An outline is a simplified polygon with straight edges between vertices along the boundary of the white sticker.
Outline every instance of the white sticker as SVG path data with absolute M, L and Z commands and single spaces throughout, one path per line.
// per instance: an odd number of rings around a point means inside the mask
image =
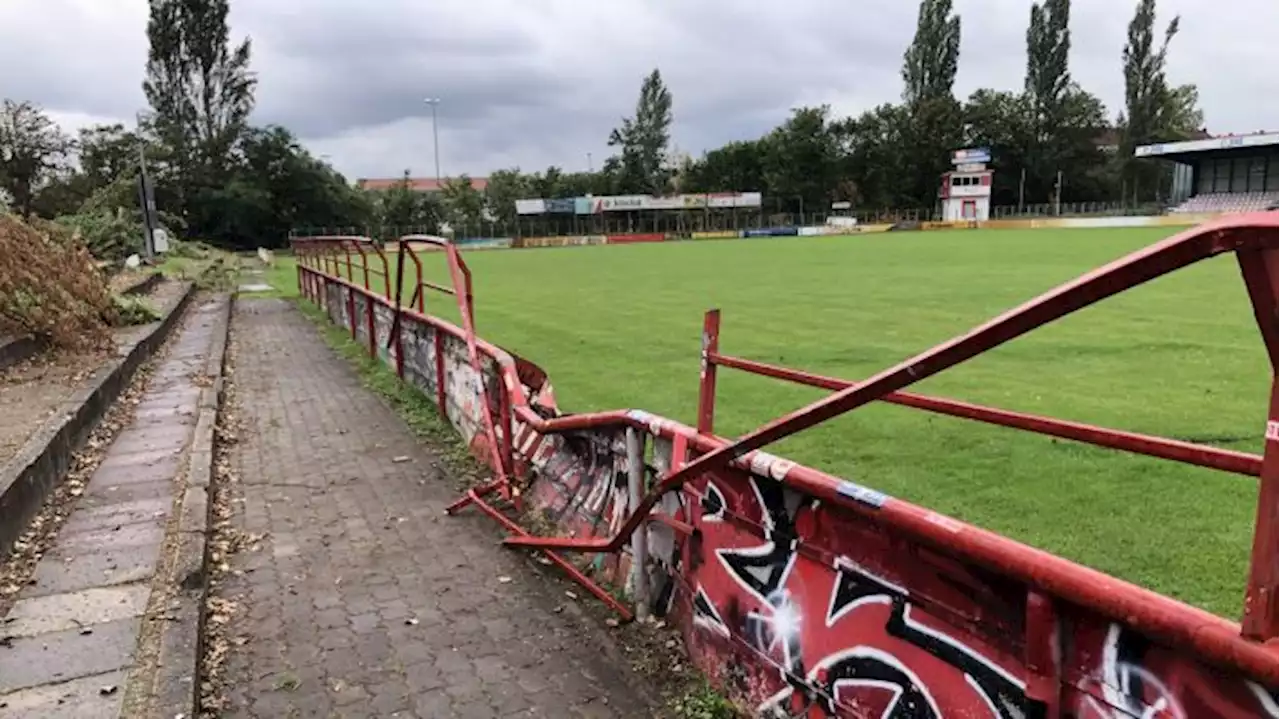
M 1276 441 L 1280 440 L 1280 422 L 1274 421 L 1268 421 L 1266 428 L 1266 441 Z

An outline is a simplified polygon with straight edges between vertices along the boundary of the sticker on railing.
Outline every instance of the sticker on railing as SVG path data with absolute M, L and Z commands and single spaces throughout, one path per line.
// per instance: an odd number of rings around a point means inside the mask
M 758 450 L 751 454 L 749 461 L 749 470 L 759 476 L 769 477 L 777 481 L 782 481 L 790 470 L 795 466 L 795 462 L 781 458 L 763 451 Z
M 838 487 L 838 492 L 844 496 L 875 508 L 881 508 L 889 499 L 888 495 L 846 480 L 841 480 Z
M 1280 422 L 1274 421 L 1268 421 L 1266 428 L 1266 441 L 1280 441 Z

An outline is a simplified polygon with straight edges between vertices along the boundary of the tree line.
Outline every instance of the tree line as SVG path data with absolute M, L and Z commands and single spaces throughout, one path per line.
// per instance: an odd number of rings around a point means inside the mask
M 1071 0 L 1042 0 L 1030 6 L 1025 45 L 1026 77 L 1021 90 L 980 89 L 961 101 L 952 93 L 959 60 L 961 19 L 950 0 L 921 0 L 914 38 L 902 56 L 902 101 L 872 108 L 855 117 L 836 117 L 828 106 L 796 107 L 783 123 L 758 139 L 731 142 L 692 158 L 671 152 L 673 97 L 657 69 L 644 78 L 635 109 L 607 138 L 613 153 L 596 172 L 567 172 L 555 166 L 531 174 L 515 168 L 492 171 L 482 192 L 465 176 L 450 179 L 439 193 L 414 192 L 407 177 L 384 191 L 363 191 L 353 186 L 326 161 L 311 154 L 286 127 L 252 125 L 256 85 L 250 40 L 232 41 L 227 22 L 228 0 L 149 0 L 148 56 L 143 87 L 149 106 L 133 127 L 117 124 L 85 128 L 72 138 L 33 103 L 5 99 L 0 108 L 0 192 L 18 214 L 60 218 L 87 227 L 140 222 L 136 186 L 140 157 L 145 157 L 164 223 L 176 232 L 231 247 L 279 246 L 296 227 L 360 228 L 370 235 L 401 228 L 499 234 L 514 231 L 516 198 L 759 190 L 771 212 L 815 212 L 841 200 L 866 209 L 932 207 L 952 149 L 989 146 L 995 172 L 993 204 L 1156 200 L 1167 190 L 1167 172 L 1157 163 L 1133 159 L 1134 146 L 1188 138 L 1203 124 L 1195 86 L 1172 84 L 1166 76 L 1166 55 L 1178 29 L 1178 17 L 1157 31 L 1155 0 L 1137 0 L 1119 65 L 1124 78 L 1124 109 L 1111 118 L 1102 102 L 1072 79 L 1069 67 Z

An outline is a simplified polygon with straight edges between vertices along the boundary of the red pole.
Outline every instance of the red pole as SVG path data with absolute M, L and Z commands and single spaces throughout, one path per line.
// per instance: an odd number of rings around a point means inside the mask
M 1237 258 L 1251 303 L 1273 370 L 1273 382 L 1271 391 L 1253 545 L 1242 620 L 1242 633 L 1246 638 L 1264 641 L 1274 641 L 1280 631 L 1280 571 L 1277 566 L 1280 555 L 1277 535 L 1280 525 L 1277 515 L 1280 492 L 1277 464 L 1280 460 L 1276 447 L 1280 441 L 1280 424 L 1277 417 L 1277 330 L 1280 295 L 1280 275 L 1273 236 L 1271 246 L 1260 250 L 1239 252 Z
M 701 434 L 713 434 L 716 388 L 716 364 L 713 358 L 719 353 L 720 309 L 713 309 L 704 314 L 704 325 L 702 337 L 700 382 L 696 429 Z

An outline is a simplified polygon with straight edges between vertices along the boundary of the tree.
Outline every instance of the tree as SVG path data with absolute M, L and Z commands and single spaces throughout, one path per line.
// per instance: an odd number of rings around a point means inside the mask
M 780 209 L 790 212 L 826 211 L 836 179 L 836 140 L 829 126 L 830 107 L 824 106 L 795 108 L 791 117 L 762 141 L 764 150 L 762 161 L 764 180 Z
M 1017 205 L 1021 197 L 1020 187 L 1023 173 L 1028 167 L 1028 153 L 1032 146 L 1034 115 L 1031 105 L 1033 101 L 1030 92 L 1020 93 L 980 89 L 971 94 L 964 107 L 965 127 L 964 145 L 975 147 L 989 147 L 992 155 L 991 168 L 995 171 L 992 190 L 992 205 Z M 1028 171 L 1028 180 L 1033 198 L 1037 189 L 1038 176 Z
M 438 234 L 444 211 L 438 193 L 421 193 L 412 189 L 409 170 L 405 170 L 403 177 L 388 189 L 373 193 L 374 217 L 378 226 L 374 233 L 387 240 L 408 233 Z
M 517 217 L 515 209 L 515 200 L 532 198 L 526 175 L 522 174 L 518 168 L 490 172 L 484 195 L 486 212 L 506 230 L 513 230 L 516 225 Z
M 477 236 L 480 231 L 481 222 L 484 216 L 485 201 L 480 192 L 474 188 L 471 178 L 464 174 L 456 178 L 449 178 L 439 192 L 445 209 L 445 214 L 454 233 L 457 237 Z
M 765 189 L 764 170 L 764 144 L 758 140 L 730 142 L 723 146 L 706 152 L 702 158 L 695 160 L 685 169 L 682 179 L 683 192 L 760 191 Z
M 950 151 L 957 148 L 962 136 L 962 109 L 953 97 L 952 90 L 957 70 L 961 28 L 959 16 L 953 12 L 952 0 L 922 0 L 919 9 L 916 33 L 904 56 L 902 75 L 904 82 L 903 96 L 909 115 L 908 128 L 905 139 L 906 166 L 905 183 L 912 206 L 932 205 L 936 199 L 939 176 L 949 168 L 947 160 Z
M 125 175 L 137 174 L 140 150 L 144 149 L 145 141 L 139 132 L 127 130 L 123 124 L 118 124 L 100 125 L 82 129 L 79 134 L 78 155 L 80 170 L 92 190 L 102 187 Z
M 1155 0 L 1139 0 L 1128 29 L 1127 41 L 1122 52 L 1125 87 L 1126 120 L 1120 149 L 1125 160 L 1124 175 L 1133 197 L 1158 196 L 1162 176 L 1167 174 L 1167 169 L 1133 158 L 1133 149 L 1142 144 L 1183 139 L 1200 124 L 1202 117 L 1196 107 L 1198 93 L 1192 84 L 1170 89 L 1165 72 L 1168 48 L 1179 27 L 1179 17 L 1175 16 L 1166 27 L 1162 41 L 1157 48 L 1154 35 Z
M 1025 89 L 1036 115 L 1043 125 L 1051 125 L 1051 121 L 1071 83 L 1068 62 L 1070 43 L 1069 19 L 1070 15 L 1070 0 L 1044 0 L 1044 3 L 1032 3 L 1026 36 L 1027 62 Z
M 961 26 L 959 16 L 952 12 L 952 0 L 922 0 L 919 8 L 917 29 L 912 42 L 904 54 L 902 73 L 904 84 L 903 98 L 910 105 L 951 96 L 958 65 Z
M 32 215 L 36 192 L 60 170 L 64 168 L 74 142 L 38 106 L 28 102 L 17 102 L 6 99 L 0 106 L 0 185 L 9 196 L 13 206 L 23 218 Z
M 634 118 L 623 118 L 622 125 L 611 132 L 607 145 L 620 147 L 621 155 L 617 162 L 620 172 L 621 191 L 655 194 L 664 194 L 671 174 L 667 159 L 667 148 L 670 138 L 670 126 L 672 122 L 672 97 L 665 85 L 658 70 L 654 69 L 643 81 Z
M 561 197 L 564 191 L 562 170 L 556 166 L 549 166 L 544 172 L 532 174 L 529 181 L 533 196 L 540 198 L 556 198 Z
M 80 129 L 79 141 L 75 143 L 78 168 L 67 165 L 54 172 L 35 194 L 33 205 L 35 214 L 49 218 L 78 213 L 82 205 L 89 201 L 98 191 L 121 179 L 131 183 L 137 178 L 139 153 L 144 141 L 140 134 L 126 129 L 123 124 L 109 124 Z M 133 205 L 137 204 L 135 187 Z
M 1198 105 L 1199 99 L 1198 88 L 1193 84 L 1184 84 L 1168 90 L 1162 104 L 1159 124 L 1165 137 L 1176 139 L 1186 139 L 1204 126 L 1204 116 Z
M 251 47 L 248 39 L 233 47 L 229 43 L 228 0 L 151 0 L 148 27 L 149 52 L 143 89 L 154 114 L 152 125 L 160 141 L 166 146 L 170 178 L 178 184 L 178 199 L 184 202 L 201 187 L 213 190 L 204 196 L 217 195 L 233 160 L 230 156 L 245 130 L 254 101 L 255 80 L 249 68 Z M 193 208 L 183 207 L 185 213 Z
M 837 123 L 833 128 L 840 154 L 840 174 L 846 185 L 843 198 L 863 208 L 879 210 L 913 204 L 915 200 L 906 200 L 902 179 L 907 173 L 905 148 L 910 117 L 907 108 L 902 105 L 884 104 L 866 112 L 856 118 L 848 118 Z
M 1058 172 L 1063 171 L 1064 151 L 1062 143 L 1064 100 L 1071 84 L 1068 62 L 1070 43 L 1069 17 L 1071 0 L 1044 0 L 1044 3 L 1032 3 L 1026 35 L 1026 73 L 1024 85 L 1029 117 L 1021 166 L 1027 173 L 1027 194 L 1035 202 L 1047 202 L 1052 194 Z

